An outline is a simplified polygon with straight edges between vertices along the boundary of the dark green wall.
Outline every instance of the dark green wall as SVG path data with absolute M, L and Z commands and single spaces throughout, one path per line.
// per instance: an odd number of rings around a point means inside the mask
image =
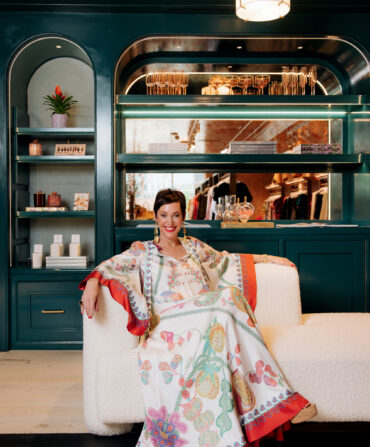
M 112 124 L 113 80 L 114 67 L 123 50 L 132 42 L 144 36 L 157 35 L 208 35 L 235 36 L 270 35 L 281 36 L 294 35 L 313 36 L 338 35 L 356 42 L 367 51 L 370 51 L 370 41 L 368 27 L 370 14 L 363 12 L 359 14 L 336 14 L 333 6 L 333 12 L 321 14 L 291 13 L 286 18 L 269 23 L 245 23 L 235 17 L 234 13 L 210 15 L 193 12 L 177 12 L 172 14 L 112 13 L 95 13 L 31 12 L 9 12 L 2 10 L 0 16 L 0 207 L 0 344 L 0 350 L 6 350 L 8 346 L 8 219 L 7 200 L 8 196 L 7 159 L 8 120 L 7 109 L 7 74 L 12 58 L 19 48 L 28 41 L 42 35 L 58 35 L 71 39 L 84 49 L 91 59 L 96 75 L 96 146 L 97 185 L 96 210 L 97 240 L 97 263 L 113 254 L 113 221 L 112 174 L 113 170 L 112 149 Z

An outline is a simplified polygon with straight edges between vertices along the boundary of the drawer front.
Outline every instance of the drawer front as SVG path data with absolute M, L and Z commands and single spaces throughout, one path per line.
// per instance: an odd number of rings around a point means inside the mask
M 18 282 L 14 299 L 13 341 L 16 345 L 20 343 L 39 342 L 61 342 L 82 341 L 82 318 L 78 304 L 81 294 L 77 287 L 78 282 Z

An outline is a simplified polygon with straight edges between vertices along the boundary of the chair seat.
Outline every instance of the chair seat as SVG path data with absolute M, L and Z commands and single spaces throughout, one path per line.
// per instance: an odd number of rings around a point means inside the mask
M 322 314 L 303 314 L 303 325 L 293 325 L 273 326 L 261 328 L 266 343 L 270 351 L 274 356 L 291 386 L 312 402 L 316 403 L 318 410 L 318 415 L 311 421 L 370 421 L 370 346 L 370 314 L 358 313 L 324 313 Z

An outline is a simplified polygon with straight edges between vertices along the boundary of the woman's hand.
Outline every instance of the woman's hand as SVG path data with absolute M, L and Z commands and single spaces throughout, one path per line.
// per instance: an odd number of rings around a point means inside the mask
M 98 278 L 90 278 L 87 282 L 80 302 L 81 308 L 81 315 L 85 309 L 88 318 L 92 318 L 95 311 L 98 312 L 98 298 L 100 287 Z
M 293 267 L 297 269 L 297 268 L 293 262 L 286 258 L 276 256 L 268 255 L 253 255 L 254 257 L 254 262 L 257 263 L 265 262 L 266 263 L 272 263 L 285 266 Z

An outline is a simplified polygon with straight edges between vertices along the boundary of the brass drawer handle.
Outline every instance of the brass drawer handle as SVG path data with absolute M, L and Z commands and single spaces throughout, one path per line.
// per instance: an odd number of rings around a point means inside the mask
M 65 312 L 64 310 L 42 310 L 41 313 L 44 314 L 61 314 Z

